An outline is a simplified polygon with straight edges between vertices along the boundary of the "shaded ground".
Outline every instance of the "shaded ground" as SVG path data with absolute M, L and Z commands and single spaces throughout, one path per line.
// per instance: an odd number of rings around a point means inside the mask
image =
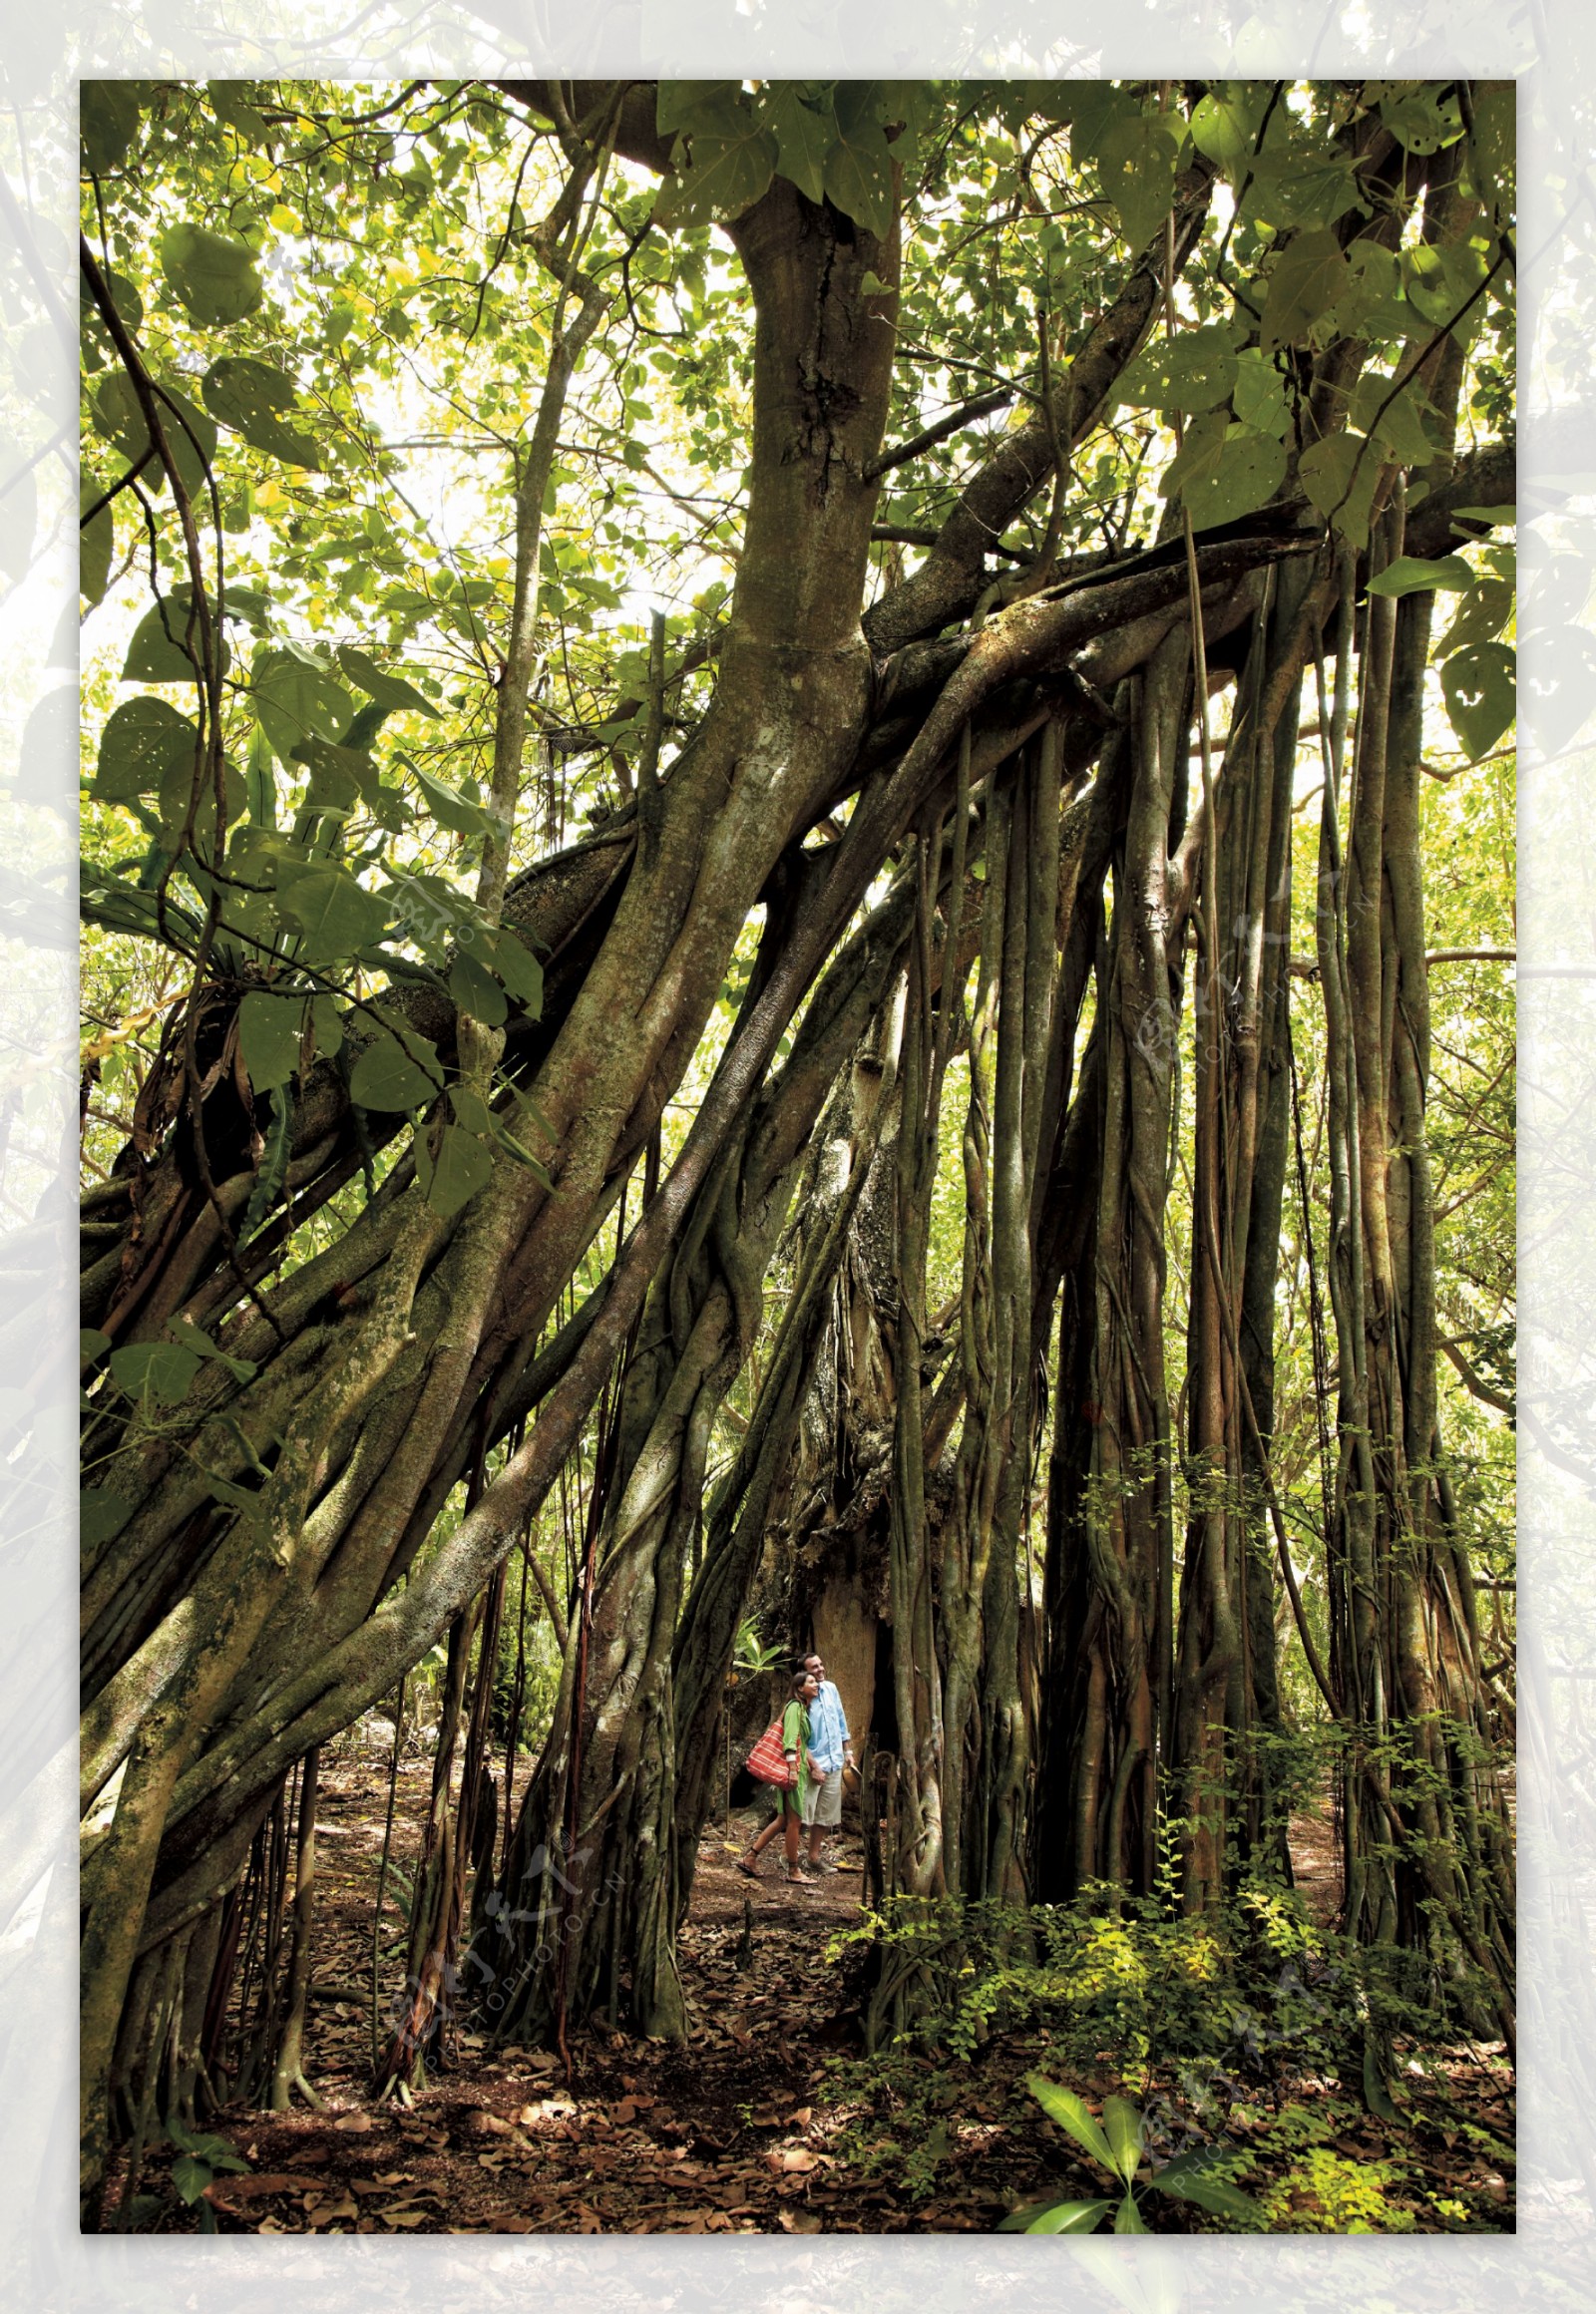
M 829 1939 L 856 1917 L 862 1887 L 858 1838 L 833 1839 L 840 1872 L 798 1890 L 785 1882 L 774 1842 L 752 1884 L 733 1865 L 764 1813 L 753 1809 L 712 1827 L 701 1846 L 692 1912 L 679 1949 L 693 2023 L 686 2048 L 595 2033 L 573 2034 L 570 2080 L 556 2057 L 458 2037 L 455 2062 L 406 2109 L 369 2104 L 371 1926 L 387 1788 L 387 1760 L 349 1741 L 323 1770 L 314 1999 L 306 2069 L 327 2110 L 279 2115 L 226 2110 L 215 2123 L 249 2163 L 249 2176 L 217 2180 L 208 2193 L 219 2231 L 401 2231 L 859 2232 L 990 2230 L 1020 2199 L 1101 2188 L 1023 2091 L 1024 2070 L 1046 2059 L 1046 2032 L 996 2038 L 968 2068 L 902 2055 L 880 2082 L 863 2067 L 841 1966 L 825 1957 Z M 1424 2182 L 1456 2196 L 1449 2212 L 1415 2191 L 1406 2204 L 1424 2231 L 1509 2225 L 1511 2085 L 1499 2056 L 1464 2050 L 1429 2054 L 1401 2139 L 1409 2160 L 1421 2135 Z M 1335 1859 L 1329 1822 L 1308 1818 L 1293 1834 L 1294 1863 L 1308 1908 L 1322 1920 L 1335 1910 Z M 1345 2163 L 1391 2154 L 1393 2133 L 1348 2102 L 1322 2097 L 1322 2139 Z M 406 1872 L 415 1858 L 431 1767 L 420 1758 L 402 1772 L 392 1855 Z M 144 2188 L 166 2194 L 159 2230 L 191 2230 L 196 2218 L 171 2195 L 166 2148 L 151 2157 Z M 401 1987 L 403 1924 L 389 1913 L 379 1974 L 382 2015 Z M 1239 2146 L 1271 2123 L 1236 2107 L 1224 2126 Z M 1071 2080 L 1093 2102 L 1119 2086 L 1105 2051 L 1103 2072 Z M 1197 2211 L 1166 2203 L 1155 2212 L 1159 2228 L 1197 2226 Z

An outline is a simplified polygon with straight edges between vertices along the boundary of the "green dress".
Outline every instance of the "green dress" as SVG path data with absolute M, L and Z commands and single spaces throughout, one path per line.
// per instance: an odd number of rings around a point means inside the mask
M 801 1815 L 807 1798 L 810 1724 L 807 1709 L 801 1700 L 795 1698 L 785 1707 L 782 1718 L 782 1744 L 784 1752 L 798 1751 L 797 1783 L 785 1788 L 783 1795 L 784 1805 L 790 1798 Z

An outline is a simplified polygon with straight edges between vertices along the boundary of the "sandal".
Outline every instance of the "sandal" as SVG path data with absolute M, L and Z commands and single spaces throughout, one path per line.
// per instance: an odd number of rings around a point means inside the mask
M 745 1854 L 736 1860 L 736 1869 L 751 1879 L 757 1879 L 759 1874 L 757 1861 L 751 1855 Z
M 786 1872 L 784 1876 L 788 1884 L 807 1888 L 808 1883 L 807 1878 L 800 1869 L 791 1869 Z

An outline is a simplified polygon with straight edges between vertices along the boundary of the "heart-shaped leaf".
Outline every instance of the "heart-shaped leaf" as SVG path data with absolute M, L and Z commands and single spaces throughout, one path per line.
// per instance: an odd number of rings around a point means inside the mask
M 199 682 L 201 678 L 202 660 L 200 630 L 197 618 L 191 626 L 191 605 L 186 591 L 161 598 L 139 623 L 130 642 L 122 673 L 124 680 L 158 683 Z M 212 610 L 213 647 L 218 655 L 220 671 L 224 674 L 230 662 L 230 649 L 224 634 L 215 634 Z
M 1336 234 L 1326 226 L 1298 233 L 1274 261 L 1260 331 L 1260 349 L 1267 357 L 1280 345 L 1308 343 L 1316 329 L 1328 324 L 1337 302 L 1349 283 L 1349 268 Z
M 273 366 L 249 358 L 223 357 L 209 365 L 200 388 L 208 411 L 251 445 L 290 465 L 312 470 L 320 469 L 319 453 L 313 439 L 283 423 L 284 414 L 300 408 L 293 382 Z
M 227 325 L 244 317 L 259 304 L 263 289 L 252 251 L 240 240 L 192 223 L 181 223 L 162 233 L 157 244 L 161 265 L 170 284 L 193 318 L 202 324 Z
M 149 97 L 149 83 L 138 81 L 94 80 L 80 83 L 80 135 L 84 170 L 99 176 L 117 168 L 125 158 L 137 134 L 143 104 Z
M 307 942 L 312 957 L 322 964 L 349 956 L 381 939 L 389 914 L 383 902 L 365 890 L 347 871 L 331 863 L 319 863 L 288 877 L 286 869 L 279 872 L 276 906 L 280 918 Z
M 245 993 L 238 1010 L 239 1049 L 253 1090 L 262 1092 L 289 1081 L 298 1067 L 302 1032 L 304 995 L 283 996 L 256 988 Z
M 1444 661 L 1440 671 L 1441 688 L 1451 726 L 1468 757 L 1474 761 L 1487 754 L 1512 724 L 1516 713 L 1516 654 L 1510 647 L 1494 642 L 1467 644 Z
M 405 1030 L 403 1042 L 397 1034 L 386 1031 L 357 1056 L 350 1074 L 349 1087 L 351 1099 L 361 1107 L 382 1111 L 411 1111 L 427 1104 L 442 1090 L 442 1075 L 434 1044 L 414 1031 Z
M 428 1204 L 443 1217 L 451 1218 L 488 1182 L 494 1168 L 491 1153 L 483 1142 L 457 1124 L 450 1123 L 444 1128 L 436 1158 L 430 1156 L 424 1138 L 417 1137 L 417 1176 Z
M 121 803 L 156 794 L 178 777 L 192 778 L 199 735 L 198 725 L 165 700 L 143 696 L 122 702 L 112 713 L 102 734 L 93 793 L 102 800 Z

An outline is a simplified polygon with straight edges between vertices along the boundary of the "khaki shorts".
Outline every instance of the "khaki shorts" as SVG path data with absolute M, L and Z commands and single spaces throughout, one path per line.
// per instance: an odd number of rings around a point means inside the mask
M 839 1769 L 827 1774 L 823 1783 L 810 1776 L 803 1812 L 803 1821 L 807 1824 L 833 1828 L 840 1823 L 843 1777 Z

